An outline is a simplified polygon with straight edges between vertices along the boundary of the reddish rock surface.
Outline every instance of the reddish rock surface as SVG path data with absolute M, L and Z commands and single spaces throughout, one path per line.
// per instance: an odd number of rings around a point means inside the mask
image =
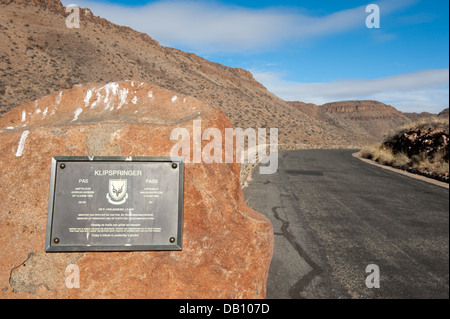
M 211 107 L 205 102 L 142 83 L 128 81 L 104 85 L 88 84 L 56 93 L 13 110 L 0 119 L 1 184 L 0 237 L 0 298 L 265 298 L 266 282 L 273 246 L 272 224 L 264 217 L 251 209 L 245 204 L 239 181 L 239 164 L 186 164 L 185 175 L 183 251 L 67 253 L 44 253 L 50 175 L 51 156 L 168 156 L 175 141 L 170 140 L 171 130 L 177 127 L 186 127 L 192 135 L 192 120 L 202 118 L 202 128 L 215 127 L 224 132 L 225 127 L 232 127 L 227 117 L 220 111 Z M 69 289 L 66 285 L 66 266 L 76 264 L 80 271 L 80 288 Z

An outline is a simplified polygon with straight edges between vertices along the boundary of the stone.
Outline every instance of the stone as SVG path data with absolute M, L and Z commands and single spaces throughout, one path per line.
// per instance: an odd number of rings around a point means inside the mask
M 265 298 L 267 276 L 273 248 L 273 232 L 271 223 L 263 216 L 246 205 L 240 185 L 240 163 L 223 164 L 187 163 L 185 167 L 183 238 L 183 251 L 96 252 L 48 253 L 44 251 L 50 179 L 51 157 L 57 156 L 169 156 L 175 141 L 169 140 L 173 128 L 186 128 L 192 135 L 192 121 L 201 118 L 203 130 L 209 127 L 217 128 L 222 132 L 232 125 L 226 115 L 205 102 L 141 82 L 126 81 L 115 83 L 78 85 L 69 90 L 58 92 L 14 109 L 0 119 L 1 182 L 0 203 L 0 298 L 228 298 Z M 79 270 L 79 288 L 65 282 L 71 280 L 73 265 Z
M 410 158 L 421 154 L 425 155 L 430 159 L 434 159 L 437 157 L 441 157 L 447 161 L 449 160 L 448 143 L 449 138 L 448 125 L 444 123 L 442 124 L 434 123 L 436 124 L 424 124 L 423 127 L 417 128 L 412 127 L 407 130 L 391 137 L 391 138 L 383 143 L 385 147 L 392 149 L 396 153 L 405 153 Z

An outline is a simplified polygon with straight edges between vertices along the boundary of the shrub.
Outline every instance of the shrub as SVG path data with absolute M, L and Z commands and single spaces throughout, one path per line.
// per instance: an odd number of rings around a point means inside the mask
M 383 143 L 376 144 L 365 147 L 360 151 L 360 155 L 364 158 L 373 160 L 383 165 L 387 165 L 410 170 L 448 181 L 449 171 L 448 146 L 449 121 L 445 118 L 437 118 L 433 119 L 420 119 L 403 125 L 397 129 L 390 131 Z

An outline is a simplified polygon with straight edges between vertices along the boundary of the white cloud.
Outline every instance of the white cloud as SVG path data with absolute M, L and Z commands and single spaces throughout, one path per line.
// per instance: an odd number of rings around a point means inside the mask
M 433 113 L 438 113 L 448 106 L 449 92 L 449 69 L 439 69 L 435 70 L 423 70 L 411 73 L 406 73 L 378 79 L 356 79 L 322 83 L 303 83 L 287 81 L 277 74 L 265 72 L 253 72 L 255 79 L 263 84 L 272 92 L 285 100 L 294 101 L 299 101 L 321 105 L 329 102 L 349 100 L 377 100 L 392 105 L 402 111 L 407 112 L 418 112 L 427 111 Z
M 324 16 L 318 16 L 308 15 L 298 10 L 274 8 L 254 9 L 222 4 L 216 2 L 198 1 L 164 0 L 150 3 L 144 6 L 134 7 L 115 5 L 92 1 L 81 0 L 77 1 L 63 0 L 63 4 L 68 5 L 73 2 L 82 7 L 89 7 L 94 14 L 107 19 L 117 24 L 128 26 L 138 31 L 147 33 L 153 38 L 165 45 L 182 46 L 194 49 L 198 52 L 238 52 L 271 48 L 281 44 L 336 34 L 359 28 L 365 28 L 365 20 L 367 16 L 364 6 L 340 11 Z M 383 0 L 377 2 L 385 16 L 399 9 L 409 5 L 416 0 L 403 0 L 393 1 Z

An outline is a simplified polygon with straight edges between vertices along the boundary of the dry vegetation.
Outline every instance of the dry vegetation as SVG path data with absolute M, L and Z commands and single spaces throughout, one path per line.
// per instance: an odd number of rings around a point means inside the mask
M 382 143 L 376 144 L 363 148 L 360 153 L 362 157 L 374 160 L 383 165 L 388 165 L 448 182 L 449 180 L 449 122 L 448 118 L 427 118 L 423 119 L 419 119 L 411 123 L 405 124 L 393 131 L 391 131 Z

